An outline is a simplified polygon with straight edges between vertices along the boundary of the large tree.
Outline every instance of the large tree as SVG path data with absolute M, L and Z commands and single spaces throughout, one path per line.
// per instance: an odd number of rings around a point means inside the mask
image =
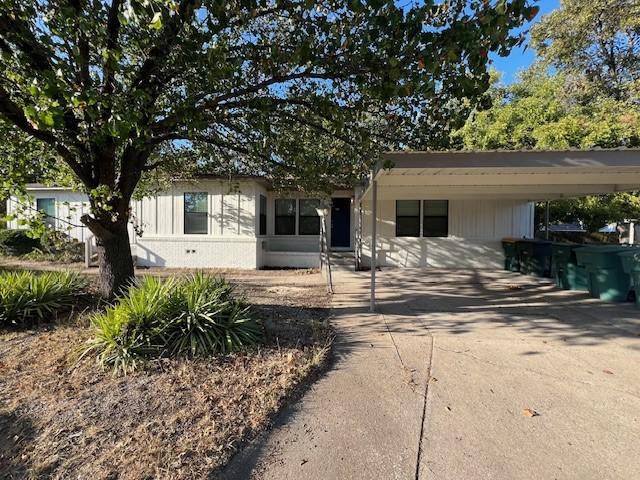
M 574 77 L 589 94 L 598 93 L 620 100 L 634 96 L 637 103 L 640 90 L 640 2 L 636 0 L 561 0 L 560 7 L 542 18 L 531 30 L 531 44 L 536 50 L 540 60 L 545 64 Z
M 216 168 L 262 173 L 288 181 L 313 183 L 315 188 L 331 181 L 348 181 L 364 173 L 380 147 L 447 142 L 447 133 L 488 87 L 487 52 L 507 53 L 522 37 L 511 32 L 537 11 L 527 0 L 447 0 L 398 5 L 392 0 L 351 1 L 317 0 L 4 0 L 0 7 L 0 116 L 7 124 L 49 147 L 72 172 L 90 197 L 91 213 L 82 219 L 97 239 L 102 293 L 111 295 L 134 275 L 127 231 L 130 200 L 143 174 L 173 162 L 177 150 L 187 162 L 211 161 Z
M 531 43 L 537 54 L 536 63 L 513 84 L 504 88 L 497 80 L 490 90 L 493 106 L 486 110 L 472 112 L 466 125 L 454 135 L 457 141 L 466 149 L 564 149 L 640 147 L 640 2 L 633 0 L 561 0 L 560 7 L 542 18 L 531 30 Z M 589 230 L 595 231 L 605 223 L 640 217 L 640 195 L 635 192 L 560 200 L 551 203 L 551 217 L 558 221 L 585 221 Z

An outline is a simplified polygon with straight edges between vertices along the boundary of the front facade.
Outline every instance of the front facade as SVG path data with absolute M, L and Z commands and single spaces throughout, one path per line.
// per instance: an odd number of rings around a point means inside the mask
M 326 243 L 332 252 L 352 252 L 352 266 L 370 267 L 373 256 L 376 266 L 458 268 L 502 268 L 504 259 L 500 240 L 505 237 L 530 238 L 534 236 L 534 201 L 598 193 L 640 189 L 640 154 L 634 150 L 582 152 L 490 152 L 444 153 L 422 152 L 387 154 L 395 167 L 375 170 L 368 182 L 351 190 L 335 191 L 329 199 L 310 198 L 298 193 L 276 193 L 264 179 L 252 177 L 229 180 L 203 177 L 193 181 L 175 182 L 168 191 L 133 202 L 130 235 L 133 253 L 139 266 L 202 268 L 212 267 L 252 269 L 274 267 L 306 268 L 319 266 L 322 224 L 326 225 Z M 8 213 L 42 211 L 50 225 L 81 241 L 90 240 L 91 234 L 80 222 L 81 214 L 88 212 L 87 197 L 68 190 L 33 185 L 28 189 L 34 201 L 20 209 L 15 198 L 8 201 Z M 19 225 L 15 220 L 8 226 L 15 229 Z M 324 222 L 318 214 L 326 211 Z

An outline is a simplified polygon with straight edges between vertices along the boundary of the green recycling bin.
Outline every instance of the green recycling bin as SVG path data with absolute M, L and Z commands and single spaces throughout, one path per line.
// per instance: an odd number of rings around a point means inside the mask
M 517 240 L 516 246 L 520 267 L 520 273 L 545 277 L 551 277 L 551 248 L 552 242 L 543 240 L 529 239 Z
M 551 247 L 552 255 L 551 267 L 552 277 L 558 287 L 567 290 L 573 290 L 588 291 L 588 273 L 585 267 L 577 265 L 576 250 L 585 247 L 581 244 L 567 243 L 553 243 Z
M 632 280 L 635 292 L 635 297 L 636 305 L 640 306 L 640 251 L 632 251 L 628 252 L 624 252 L 619 254 L 621 258 L 624 271 L 630 275 Z
M 513 272 L 519 272 L 520 267 L 516 245 L 517 243 L 517 239 L 509 238 L 505 238 L 502 240 L 502 244 L 505 255 L 505 270 Z
M 625 252 L 640 251 L 638 248 L 622 245 L 601 245 L 584 247 L 576 250 L 578 265 L 586 268 L 588 275 L 588 286 L 591 296 L 605 301 L 622 302 L 627 300 L 631 288 L 630 275 L 624 272 L 622 260 L 619 254 Z

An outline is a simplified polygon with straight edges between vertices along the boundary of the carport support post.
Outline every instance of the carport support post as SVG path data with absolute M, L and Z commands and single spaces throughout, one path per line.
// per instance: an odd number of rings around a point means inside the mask
M 371 234 L 371 259 L 370 263 L 371 268 L 370 301 L 370 311 L 375 313 L 375 298 L 376 276 L 376 238 L 377 216 L 377 180 L 375 180 L 375 174 L 374 172 L 372 183 L 372 219 Z
M 545 204 L 545 239 L 548 240 L 549 238 L 549 220 L 550 202 L 547 200 Z

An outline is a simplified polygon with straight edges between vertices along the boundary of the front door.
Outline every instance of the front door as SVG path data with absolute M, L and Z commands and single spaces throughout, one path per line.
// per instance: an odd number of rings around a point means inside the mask
M 331 225 L 331 248 L 350 248 L 350 242 L 351 198 L 332 198 Z

